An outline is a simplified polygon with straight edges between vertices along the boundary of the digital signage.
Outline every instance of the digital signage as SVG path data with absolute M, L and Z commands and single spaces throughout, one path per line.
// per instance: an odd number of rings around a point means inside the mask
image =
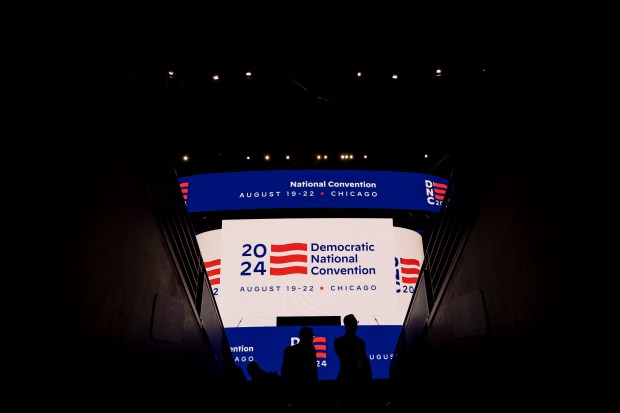
M 284 348 L 298 341 L 299 329 L 305 325 L 313 327 L 320 380 L 334 380 L 338 372 L 338 360 L 333 347 L 334 339 L 345 332 L 341 320 L 348 314 L 354 314 L 359 321 L 358 335 L 365 340 L 374 378 L 388 378 L 391 359 L 420 273 L 424 257 L 423 238 L 416 229 L 397 226 L 391 218 L 372 216 L 375 209 L 406 209 L 430 213 L 438 212 L 445 197 L 448 182 L 442 178 L 422 174 L 376 171 L 265 171 L 210 174 L 185 177 L 179 180 L 190 215 L 203 217 L 215 211 L 305 208 L 315 210 L 339 208 L 344 211 L 367 208 L 366 217 L 343 218 L 339 217 L 255 218 L 222 219 L 218 228 L 199 232 L 196 236 L 207 274 L 208 281 L 215 298 L 235 362 L 247 373 L 247 363 L 255 359 L 264 370 L 280 373 Z

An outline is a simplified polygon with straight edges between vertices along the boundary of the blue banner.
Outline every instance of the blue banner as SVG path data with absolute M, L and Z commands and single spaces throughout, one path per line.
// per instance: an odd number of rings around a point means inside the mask
M 247 372 L 247 364 L 254 359 L 264 371 L 275 372 L 280 376 L 284 348 L 298 341 L 300 326 L 279 326 L 277 327 L 249 327 L 229 328 L 225 329 L 235 363 L 242 368 L 249 380 L 251 379 Z M 393 354 L 402 326 L 387 325 L 383 326 L 360 326 L 356 334 L 366 342 L 367 354 L 370 360 L 373 378 L 378 379 L 389 379 L 389 368 Z M 318 371 L 320 380 L 336 380 L 339 368 L 339 360 L 334 350 L 333 342 L 335 338 L 344 334 L 344 326 L 311 326 L 314 333 L 314 345 L 317 352 Z
M 447 179 L 425 174 L 406 172 L 347 170 L 271 170 L 261 171 L 215 173 L 186 176 L 179 179 L 182 192 L 189 212 L 196 212 L 277 208 L 363 208 L 417 210 L 438 212 L 444 200 L 448 183 Z

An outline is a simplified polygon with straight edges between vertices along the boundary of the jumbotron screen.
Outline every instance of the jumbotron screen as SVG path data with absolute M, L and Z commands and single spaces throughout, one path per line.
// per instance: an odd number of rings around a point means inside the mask
M 284 347 L 297 342 L 301 326 L 312 326 L 320 380 L 333 380 L 337 376 L 339 364 L 333 346 L 334 339 L 345 332 L 341 320 L 348 314 L 354 314 L 359 321 L 358 335 L 365 340 L 374 379 L 389 378 L 389 367 L 417 281 L 424 258 L 423 228 L 410 228 L 413 224 L 398 217 L 404 214 L 422 214 L 428 218 L 439 211 L 446 195 L 448 180 L 429 175 L 405 172 L 330 170 L 287 170 L 219 173 L 188 176 L 179 179 L 188 210 L 197 230 L 196 237 L 205 265 L 209 285 L 214 295 L 235 362 L 247 373 L 247 364 L 254 359 L 265 370 L 280 373 Z

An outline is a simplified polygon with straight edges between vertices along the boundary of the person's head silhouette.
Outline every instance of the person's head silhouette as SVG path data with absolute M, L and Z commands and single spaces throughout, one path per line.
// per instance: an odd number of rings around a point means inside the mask
M 300 329 L 300 342 L 303 343 L 312 343 L 313 341 L 314 336 L 312 328 L 305 326 Z
M 251 378 L 255 378 L 259 375 L 261 370 L 262 370 L 258 363 L 254 360 L 253 360 L 248 363 L 247 367 L 247 371 Z
M 345 332 L 351 334 L 355 334 L 357 330 L 358 326 L 358 321 L 353 314 L 349 314 L 344 317 L 343 321 L 345 328 Z

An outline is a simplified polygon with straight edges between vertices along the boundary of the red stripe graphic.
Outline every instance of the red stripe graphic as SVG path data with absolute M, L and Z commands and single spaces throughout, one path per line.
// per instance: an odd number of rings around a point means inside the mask
M 220 267 L 221 263 L 221 259 L 216 259 L 210 261 L 204 262 L 205 268 L 207 272 L 208 281 L 210 285 L 216 285 L 220 284 L 220 275 L 221 269 Z
M 416 284 L 420 273 L 420 261 L 416 259 L 410 258 L 400 258 L 401 265 L 400 272 L 402 275 L 401 279 L 402 279 L 403 284 Z M 409 275 L 411 276 L 404 276 Z
M 293 255 L 275 256 L 270 256 L 270 263 L 277 264 L 281 264 L 293 262 L 307 262 L 307 255 L 299 254 L 291 254 Z
M 448 185 L 435 182 L 433 182 L 435 198 L 438 200 L 443 200 L 445 196 L 447 187 L 447 186 Z
M 403 276 L 402 279 L 403 284 L 417 284 L 418 279 L 417 275 L 416 277 L 407 277 Z
M 205 262 L 205 266 L 209 267 L 219 265 L 221 265 L 221 259 L 216 259 L 209 261 Z
M 271 244 L 271 252 L 287 252 L 295 250 L 298 250 L 307 251 L 307 244 L 305 243 L 288 243 L 286 244 Z
M 415 275 L 419 275 L 420 271 L 420 269 L 419 268 L 415 268 L 401 267 L 401 273 L 404 274 Z
M 189 182 L 181 182 L 180 185 L 184 200 L 187 200 L 188 196 L 188 188 Z
M 319 358 L 323 359 L 327 358 L 326 349 L 327 348 L 326 344 L 326 337 L 322 336 L 317 336 L 313 338 L 313 342 L 315 349 L 316 350 L 317 350 L 316 354 L 317 358 Z M 317 343 L 323 343 L 325 344 L 315 344 Z
M 271 244 L 270 248 L 271 254 L 269 260 L 270 264 L 270 275 L 277 276 L 296 274 L 307 274 L 307 267 L 300 265 L 289 265 L 294 262 L 303 263 L 308 263 L 308 258 L 306 254 L 292 253 L 292 251 L 307 251 L 307 243 L 287 243 L 285 244 Z M 285 264 L 281 267 L 274 266 L 274 265 Z M 277 255 L 279 253 L 282 255 Z
M 220 268 L 212 268 L 207 270 L 208 276 L 213 277 L 211 276 L 220 275 Z
M 278 276 L 294 274 L 307 274 L 307 267 L 301 266 L 289 266 L 291 267 L 275 268 L 270 268 L 270 275 Z
M 420 265 L 420 261 L 416 259 L 404 258 L 400 258 L 400 260 L 401 264 L 406 265 L 411 265 L 418 266 Z

